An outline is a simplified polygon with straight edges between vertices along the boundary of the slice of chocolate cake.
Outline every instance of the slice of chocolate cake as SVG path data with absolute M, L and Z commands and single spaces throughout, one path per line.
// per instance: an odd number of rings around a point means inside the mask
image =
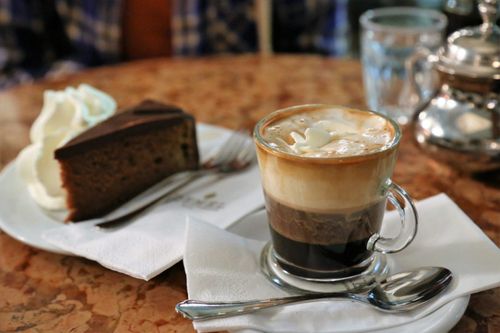
M 166 177 L 180 171 L 197 169 L 199 164 L 196 138 L 195 119 L 175 106 L 171 106 L 152 101 L 145 101 L 139 105 L 121 112 L 98 125 L 82 133 L 54 152 L 60 165 L 62 181 L 67 194 L 68 221 L 79 221 L 100 216 L 112 210 Z

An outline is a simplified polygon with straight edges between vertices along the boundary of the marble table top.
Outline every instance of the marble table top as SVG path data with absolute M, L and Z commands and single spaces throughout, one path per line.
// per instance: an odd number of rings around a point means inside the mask
M 146 98 L 152 98 L 179 105 L 194 115 L 198 121 L 233 128 L 246 127 L 251 128 L 259 118 L 273 110 L 286 106 L 308 103 L 325 103 L 346 105 L 363 108 L 364 102 L 360 63 L 353 60 L 338 60 L 314 56 L 275 56 L 264 58 L 253 55 L 182 60 L 168 59 L 155 59 L 99 68 L 81 72 L 68 77 L 37 82 L 0 92 L 0 168 L 5 167 L 27 143 L 30 125 L 40 111 L 43 91 L 47 89 L 61 89 L 69 85 L 88 83 L 109 93 L 117 100 L 120 107 L 130 106 Z M 96 263 L 80 258 L 49 253 L 24 245 L 0 231 L 0 332 L 193 332 L 191 322 L 174 313 L 174 305 L 187 297 L 184 271 L 181 262 L 147 283 L 109 270 Z M 448 194 L 496 244 L 500 246 L 500 172 L 471 177 L 429 158 L 415 146 L 409 129 L 404 129 L 403 139 L 393 180 L 403 186 L 418 200 L 443 192 Z M 451 332 L 500 332 L 500 288 L 472 295 L 466 314 Z

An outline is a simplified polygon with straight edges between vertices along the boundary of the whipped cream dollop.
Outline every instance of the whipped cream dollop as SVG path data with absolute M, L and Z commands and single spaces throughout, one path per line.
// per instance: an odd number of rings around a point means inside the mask
M 264 131 L 264 138 L 275 148 L 292 154 L 309 157 L 326 157 L 360 155 L 381 150 L 389 146 L 394 138 L 394 131 L 391 124 L 384 118 L 372 113 L 355 110 L 335 108 L 314 110 L 296 114 L 270 124 Z
M 21 177 L 25 181 L 28 190 L 33 199 L 41 206 L 47 209 L 54 210 L 65 208 L 65 194 L 63 190 L 58 164 L 54 157 L 54 151 L 85 130 L 108 118 L 116 112 L 116 102 L 111 96 L 86 84 L 81 84 L 76 88 L 70 87 L 60 91 L 44 91 L 43 106 L 40 114 L 31 127 L 30 134 L 31 143 L 19 153 L 16 162 L 16 166 Z

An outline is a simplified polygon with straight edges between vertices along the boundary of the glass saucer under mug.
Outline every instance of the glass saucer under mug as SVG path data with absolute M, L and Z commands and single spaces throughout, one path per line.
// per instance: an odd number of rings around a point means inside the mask
M 330 292 L 360 289 L 384 278 L 389 273 L 385 254 L 402 251 L 411 243 L 417 231 L 418 217 L 413 201 L 406 191 L 391 181 L 391 177 L 401 136 L 401 130 L 394 120 L 375 112 L 357 110 L 346 107 L 314 104 L 297 106 L 275 111 L 259 121 L 254 130 L 254 135 L 271 236 L 271 240 L 264 248 L 261 255 L 261 269 L 270 281 L 284 289 L 294 292 Z M 306 156 L 284 148 L 292 139 L 301 140 L 315 131 L 309 129 L 309 134 L 299 133 L 307 126 L 299 123 L 307 123 L 316 128 L 325 116 L 330 127 L 329 136 L 337 140 L 347 140 L 371 133 L 371 124 L 387 129 L 388 143 L 378 148 L 326 156 Z M 380 232 L 387 201 L 398 211 L 402 223 L 396 237 L 383 237 Z M 291 136 L 286 129 L 291 121 L 296 133 Z M 357 126 L 349 125 L 349 120 Z

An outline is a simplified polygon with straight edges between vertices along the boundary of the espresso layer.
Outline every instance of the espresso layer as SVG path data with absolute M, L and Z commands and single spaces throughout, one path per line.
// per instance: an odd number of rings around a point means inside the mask
M 371 251 L 368 251 L 366 246 L 369 239 L 363 239 L 340 244 L 318 245 L 294 241 L 283 236 L 271 227 L 271 234 L 273 242 L 273 247 L 279 258 L 285 260 L 280 264 L 292 274 L 305 275 L 309 277 L 319 277 L 307 270 L 311 270 L 324 271 L 324 272 L 340 270 L 353 267 L 366 259 L 371 255 Z
M 320 213 L 312 211 L 302 210 L 287 206 L 274 199 L 265 193 L 266 205 L 268 213 L 269 222 L 273 230 L 285 238 L 298 242 L 312 245 L 341 246 L 350 243 L 367 239 L 380 230 L 381 225 L 386 203 L 384 199 L 364 207 L 359 207 L 348 210 L 324 212 Z

